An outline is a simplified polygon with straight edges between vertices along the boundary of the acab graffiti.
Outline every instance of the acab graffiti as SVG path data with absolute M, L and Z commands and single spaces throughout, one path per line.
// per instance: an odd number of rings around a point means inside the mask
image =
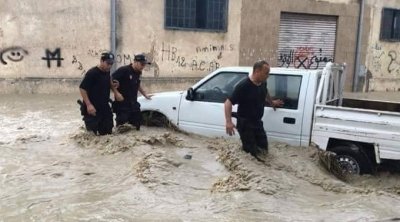
M 208 61 L 194 57 L 187 59 L 187 57 L 181 55 L 177 47 L 174 46 L 170 44 L 164 42 L 162 43 L 161 56 L 161 61 L 167 61 L 174 62 L 178 67 L 183 68 L 187 68 L 193 71 L 213 71 L 219 68 L 220 64 L 214 59 Z M 197 52 L 206 52 L 201 50 L 203 49 L 196 47 Z M 222 50 L 220 46 L 219 51 Z M 216 50 L 218 51 L 218 47 Z M 207 52 L 209 52 L 208 49 Z
M 334 61 L 332 57 L 323 55 L 323 51 L 321 48 L 316 50 L 312 47 L 298 47 L 295 49 L 289 50 L 289 52 L 281 52 L 278 57 L 278 67 L 284 67 L 288 68 L 290 67 L 308 69 L 318 69 L 324 67 L 325 63 Z

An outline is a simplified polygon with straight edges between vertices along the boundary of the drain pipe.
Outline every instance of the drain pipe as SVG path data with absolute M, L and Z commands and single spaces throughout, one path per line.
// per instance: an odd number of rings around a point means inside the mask
M 357 37 L 356 48 L 355 66 L 354 70 L 353 83 L 352 91 L 355 92 L 359 91 L 358 90 L 359 81 L 360 73 L 360 64 L 362 37 L 363 28 L 364 8 L 364 0 L 360 0 L 360 9 L 358 25 Z
M 110 11 L 111 17 L 111 34 L 110 32 L 111 40 L 110 44 L 111 48 L 111 52 L 115 55 L 116 55 L 116 0 L 110 0 L 111 6 L 111 13 Z M 115 64 L 111 69 L 111 72 L 114 72 L 116 68 Z

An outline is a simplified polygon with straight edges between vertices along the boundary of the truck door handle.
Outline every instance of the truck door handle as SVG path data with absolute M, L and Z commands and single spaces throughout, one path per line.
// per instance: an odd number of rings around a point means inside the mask
M 291 124 L 295 124 L 296 120 L 295 118 L 284 117 L 283 120 L 284 123 Z

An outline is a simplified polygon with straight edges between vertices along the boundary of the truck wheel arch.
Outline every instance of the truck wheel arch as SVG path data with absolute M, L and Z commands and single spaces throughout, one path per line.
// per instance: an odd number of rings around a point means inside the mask
M 174 129 L 178 129 L 177 128 L 167 117 L 167 116 L 162 113 L 157 111 L 145 110 L 146 111 L 141 111 L 142 119 L 142 124 L 146 126 L 165 127 Z
M 348 167 L 352 164 L 352 161 L 356 161 L 359 168 L 359 174 L 369 174 L 375 172 L 375 162 L 373 161 L 375 157 L 373 146 L 374 145 L 368 144 L 359 143 L 351 141 L 330 140 L 328 144 L 328 149 L 326 150 L 336 153 L 337 157 L 337 160 Z

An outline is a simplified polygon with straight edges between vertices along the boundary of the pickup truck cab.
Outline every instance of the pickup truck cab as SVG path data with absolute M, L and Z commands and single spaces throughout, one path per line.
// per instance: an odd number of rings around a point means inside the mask
M 342 92 L 345 76 L 345 66 L 330 63 L 322 70 L 311 70 L 280 68 L 271 68 L 267 86 L 272 98 L 284 100 L 284 106 L 275 110 L 266 105 L 262 119 L 269 141 L 283 142 L 295 146 L 308 146 L 312 141 L 321 149 L 331 151 L 336 153 L 343 166 L 353 173 L 371 173 L 376 163 L 380 163 L 382 158 L 395 159 L 400 159 L 400 115 L 399 110 L 400 104 L 392 104 L 380 102 L 381 110 L 361 110 L 361 104 L 367 104 L 362 101 L 347 101 L 342 98 Z M 183 131 L 210 137 L 228 137 L 225 130 L 224 102 L 232 93 L 235 86 L 242 80 L 252 73 L 252 67 L 225 67 L 212 72 L 186 91 L 167 92 L 154 94 L 151 100 L 147 100 L 142 97 L 138 98 L 145 123 L 168 122 Z M 344 104 L 358 104 L 358 108 L 342 107 Z M 237 111 L 237 106 L 233 106 L 233 111 Z M 389 105 L 393 110 L 385 110 Z

